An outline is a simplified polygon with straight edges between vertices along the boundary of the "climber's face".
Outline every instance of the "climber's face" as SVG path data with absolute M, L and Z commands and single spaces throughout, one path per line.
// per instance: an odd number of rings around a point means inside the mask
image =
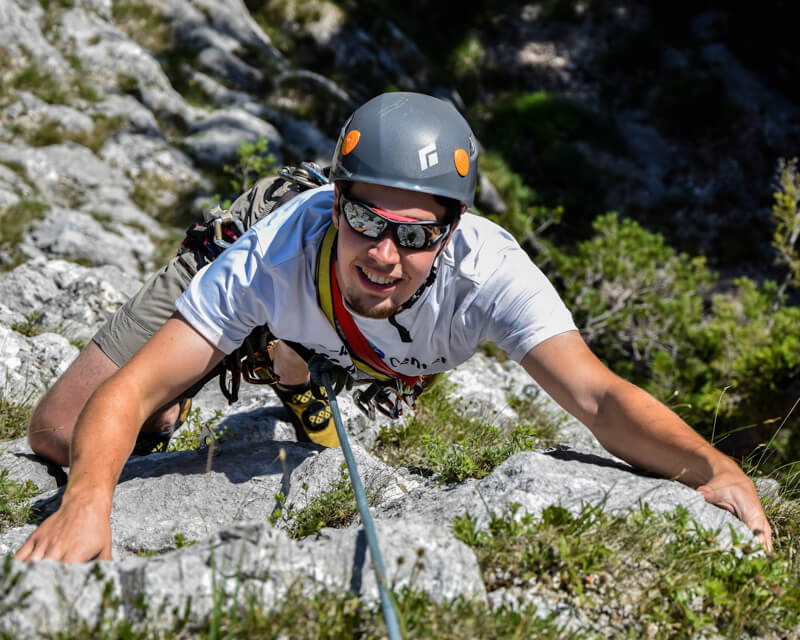
M 333 214 L 333 225 L 338 229 L 336 275 L 343 296 L 354 312 L 372 318 L 388 318 L 422 286 L 428 277 L 436 257 L 449 240 L 450 227 L 446 223 L 446 208 L 431 195 L 378 185 L 356 182 L 343 194 L 336 187 Z M 430 222 L 435 224 L 414 226 L 416 222 Z M 377 210 L 371 213 L 361 205 Z M 401 224 L 398 229 L 392 222 Z

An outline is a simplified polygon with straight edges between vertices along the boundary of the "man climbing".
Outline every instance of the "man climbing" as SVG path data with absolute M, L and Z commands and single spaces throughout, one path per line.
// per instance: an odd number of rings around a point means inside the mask
M 422 94 L 393 93 L 376 97 L 358 109 L 343 126 L 330 170 L 331 184 L 304 191 L 264 217 L 196 276 L 179 256 L 111 319 L 40 402 L 32 419 L 28 438 L 36 453 L 72 468 L 60 509 L 41 524 L 16 554 L 17 559 L 79 561 L 111 558 L 110 514 L 113 491 L 125 462 L 136 446 L 163 445 L 179 417 L 179 398 L 185 398 L 260 327 L 268 328 L 271 368 L 281 381 L 274 388 L 292 415 L 299 437 L 330 447 L 338 444 L 325 395 L 311 386 L 306 359 L 323 356 L 357 381 L 368 378 L 384 381 L 359 401 L 391 410 L 401 397 L 413 398 L 433 375 L 466 362 L 482 341 L 491 340 L 517 361 L 555 400 L 590 428 L 605 448 L 630 463 L 697 488 L 708 501 L 736 514 L 770 547 L 772 534 L 752 483 L 736 465 L 646 392 L 614 375 L 590 352 L 553 287 L 508 233 L 484 218 L 465 213 L 474 198 L 478 149 L 469 125 L 450 104 Z M 271 208 L 271 192 L 257 186 L 234 203 L 252 213 Z

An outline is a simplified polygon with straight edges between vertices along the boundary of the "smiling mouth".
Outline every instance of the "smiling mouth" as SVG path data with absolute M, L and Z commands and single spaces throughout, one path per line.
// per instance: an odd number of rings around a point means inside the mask
M 368 271 L 361 267 L 359 269 L 360 273 L 370 282 L 377 285 L 383 286 L 392 285 L 399 281 L 399 278 L 393 278 L 379 275 Z

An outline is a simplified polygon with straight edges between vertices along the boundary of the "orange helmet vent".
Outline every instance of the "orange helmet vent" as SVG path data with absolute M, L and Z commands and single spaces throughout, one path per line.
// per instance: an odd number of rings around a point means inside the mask
M 361 136 L 360 131 L 354 129 L 349 132 L 346 136 L 343 143 L 342 150 L 342 154 L 346 155 L 350 153 L 354 150 L 357 145 L 359 141 Z
M 454 151 L 454 163 L 457 171 L 459 175 L 463 177 L 467 175 L 469 170 L 469 157 L 467 153 L 464 149 L 459 148 Z

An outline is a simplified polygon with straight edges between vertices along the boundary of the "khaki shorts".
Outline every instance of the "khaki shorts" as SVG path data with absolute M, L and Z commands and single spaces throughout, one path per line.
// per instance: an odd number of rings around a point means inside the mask
M 175 311 L 175 301 L 183 292 L 191 281 L 192 275 L 178 258 L 174 258 L 146 282 L 138 292 L 113 314 L 94 336 L 93 340 L 100 348 L 118 367 L 122 367 L 134 354 L 166 321 Z M 196 264 L 191 252 L 186 252 L 181 259 L 191 265 Z

